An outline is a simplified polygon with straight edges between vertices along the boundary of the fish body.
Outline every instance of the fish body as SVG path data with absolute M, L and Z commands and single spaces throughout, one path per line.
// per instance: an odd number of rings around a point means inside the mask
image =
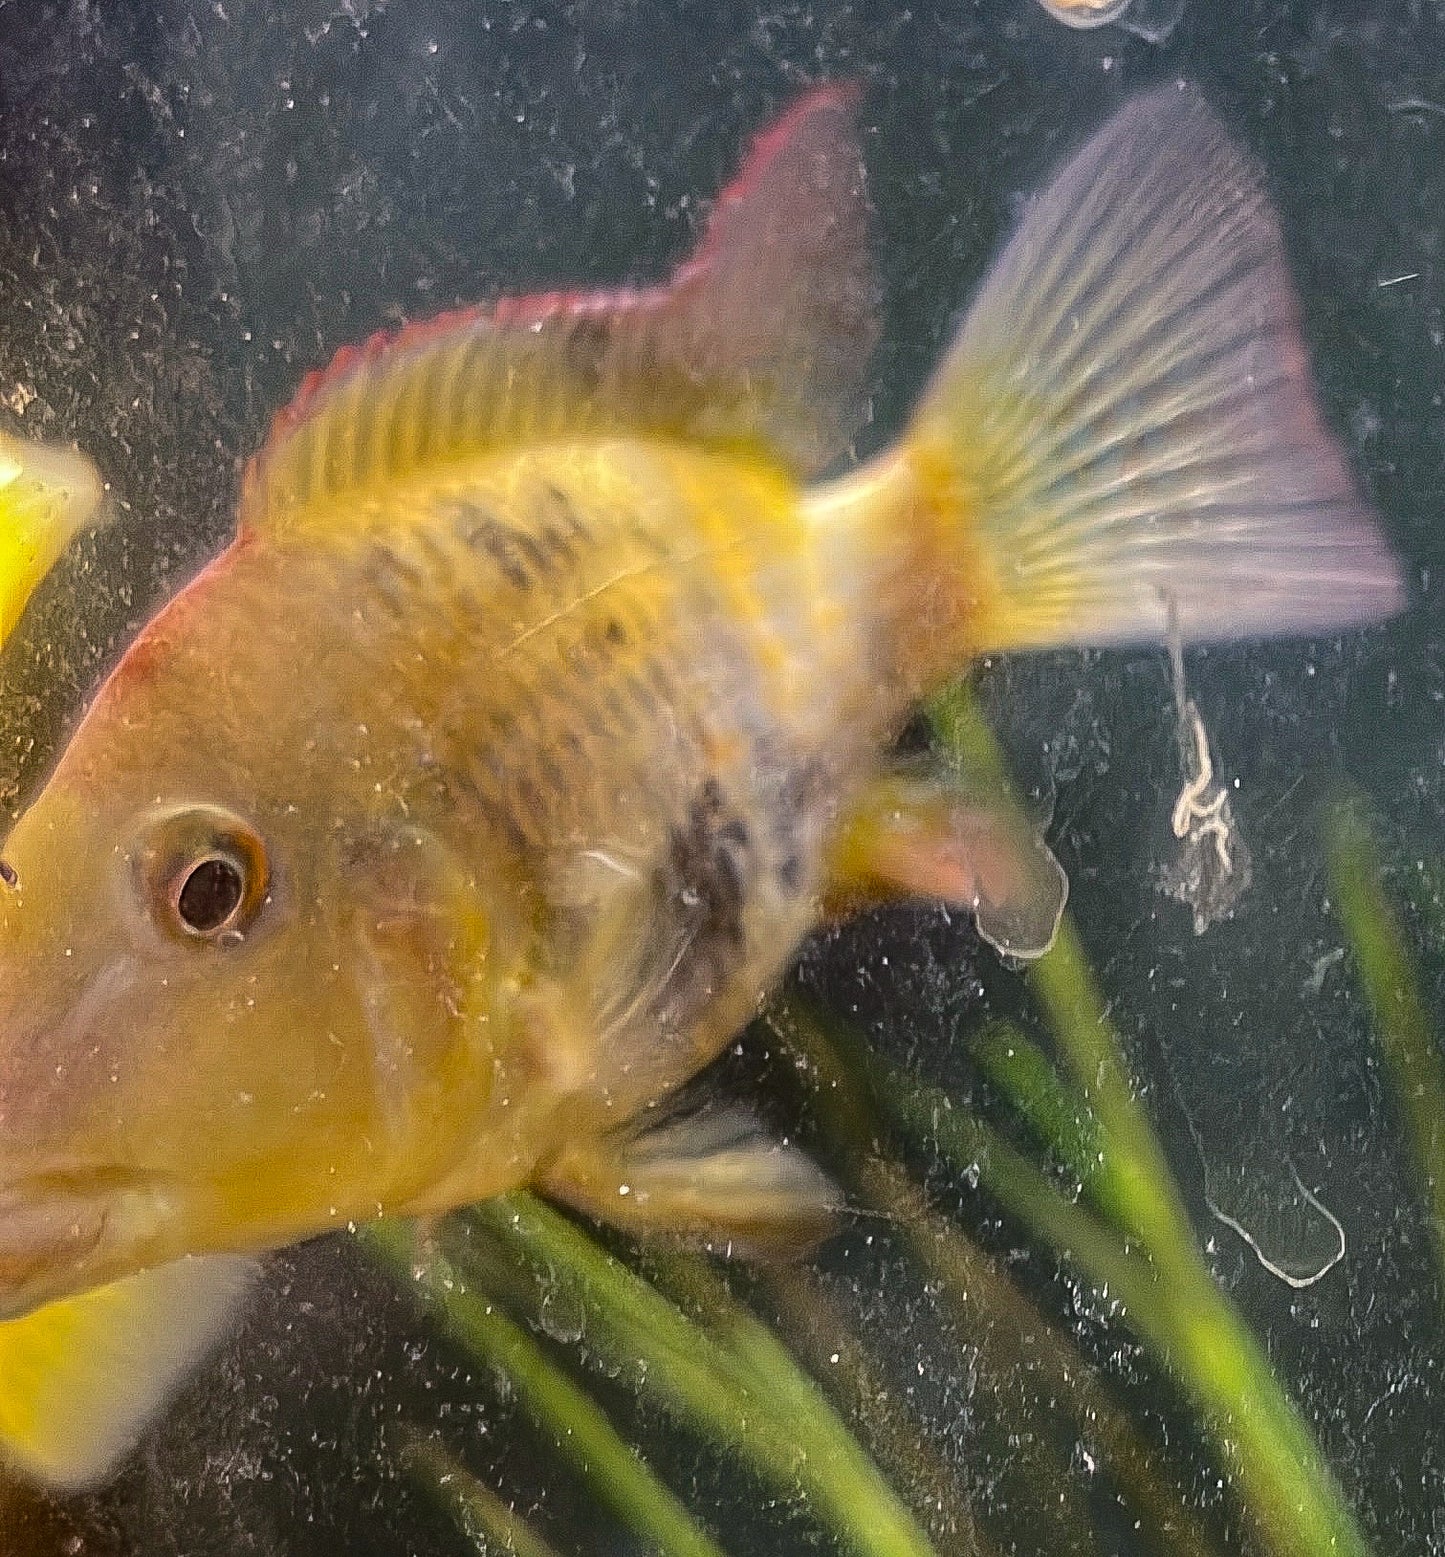
M 1049 853 L 945 777 L 900 766 L 889 747 L 916 700 L 981 651 L 1054 645 L 1323 629 L 1378 618 L 1399 604 L 1400 574 L 1313 407 L 1276 230 L 1257 178 L 1192 92 L 1142 98 L 1084 149 L 1036 205 L 990 275 L 905 433 L 873 462 L 829 477 L 857 424 L 875 316 L 852 91 L 828 87 L 805 98 L 765 138 L 717 206 L 698 254 L 665 287 L 515 300 L 376 339 L 309 379 L 246 474 L 236 542 L 148 624 L 95 698 L 44 789 L 4 845 L 16 884 L 0 898 L 0 961 L 10 972 L 0 1039 L 0 1355 L 18 1356 L 88 1294 L 97 1335 L 171 1314 L 173 1353 L 142 1380 L 102 1341 L 67 1387 L 84 1403 L 52 1431 L 0 1409 L 0 1442 L 38 1473 L 71 1486 L 102 1476 L 229 1315 L 248 1279 L 235 1259 L 377 1214 L 431 1214 L 529 1182 L 618 1221 L 770 1245 L 817 1231 L 833 1200 L 821 1174 L 732 1111 L 679 1122 L 662 1107 L 751 1017 L 828 904 L 923 893 L 967 904 L 996 945 L 1027 956 L 1050 942 L 1065 886 Z
M 17 885 L 0 907 L 0 930 L 33 966 L 65 966 L 93 944 L 108 952 L 30 1014 L 38 1034 L 72 1026 L 74 1057 L 60 1074 L 40 1041 L 6 1064 L 8 1164 L 33 1137 L 42 1174 L 50 1120 L 91 1098 L 82 1134 L 105 1173 L 164 1183 L 149 1261 L 188 1250 L 173 1196 L 200 1194 L 194 1213 L 238 1226 L 265 1218 L 268 1243 L 313 1231 L 318 1183 L 331 1221 L 453 1205 L 530 1179 L 566 1139 L 624 1122 L 705 1063 L 745 1020 L 814 920 L 827 827 L 882 732 L 841 716 L 872 701 L 840 624 L 818 633 L 825 607 L 794 484 L 755 462 L 618 440 L 496 459 L 445 483 L 399 494 L 355 532 L 244 540 L 161 612 L 93 706 L 51 782 L 55 800 L 11 838 Z M 250 839 L 265 840 L 265 904 L 224 949 L 231 988 L 216 1000 L 214 949 L 184 929 L 172 898 L 196 859 L 221 850 L 247 866 Z M 120 943 L 87 920 L 87 905 L 108 918 L 129 893 L 137 909 Z M 316 1024 L 276 1052 L 276 1003 Z M 148 1097 L 145 1132 L 110 1078 L 123 1073 Z M 215 1040 L 204 1073 L 185 1064 L 203 1022 Z M 164 795 L 153 791 L 156 745 L 176 753 Z M 101 1239 L 84 1254 L 95 1279 L 117 1275 Z M 197 1133 L 217 1167 L 195 1184 Z M 141 1026 L 152 1035 L 141 1053 L 125 1052 Z

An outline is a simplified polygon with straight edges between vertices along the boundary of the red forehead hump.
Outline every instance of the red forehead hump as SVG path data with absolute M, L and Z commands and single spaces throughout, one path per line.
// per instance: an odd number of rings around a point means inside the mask
M 195 632 L 199 622 L 215 607 L 217 595 L 226 589 L 237 559 L 251 545 L 250 538 L 242 534 L 209 563 L 195 577 L 157 611 L 126 650 L 101 689 L 99 697 L 149 684 L 174 652 L 174 646 Z

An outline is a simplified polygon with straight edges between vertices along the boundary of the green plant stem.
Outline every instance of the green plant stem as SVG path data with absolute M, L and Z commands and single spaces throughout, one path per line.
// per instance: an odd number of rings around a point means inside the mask
M 1167 1281 L 1117 1244 L 1011 1149 L 997 1144 L 978 1152 L 976 1120 L 959 1125 L 960 1113 L 895 1081 L 883 1089 L 888 1102 L 911 1133 L 932 1136 L 942 1154 L 958 1168 L 977 1167 L 987 1188 L 1013 1213 L 1081 1267 L 1098 1289 L 1118 1300 L 1130 1324 L 1170 1368 L 1198 1404 L 1219 1450 L 1272 1551 L 1297 1557 L 1334 1553 L 1363 1557 L 1368 1549 L 1297 1409 L 1280 1388 L 1261 1345 L 1195 1254 L 1193 1267 L 1177 1250 Z
M 1159 1301 L 1159 1278 L 1147 1258 L 1122 1244 L 1111 1229 L 1081 1205 L 1063 1195 L 1049 1177 L 992 1129 L 954 1105 L 947 1095 L 929 1087 L 914 1087 L 895 1075 L 879 1075 L 879 1093 L 887 1109 L 914 1139 L 930 1139 L 951 1164 L 972 1167 L 989 1193 L 1011 1214 L 1043 1236 L 1061 1254 L 1086 1268 L 1102 1291 L 1129 1310 L 1146 1309 Z
M 1104 1174 L 1095 1181 L 1114 1218 L 1128 1234 L 1146 1246 L 1167 1277 L 1176 1276 L 1176 1260 L 1186 1268 L 1197 1258 L 1192 1225 L 1176 1190 L 1173 1175 L 1140 1102 L 1120 1044 L 1070 918 L 1064 916 L 1054 947 L 1030 969 L 1030 985 L 1044 1011 L 1063 1057 L 1091 1113 L 1098 1121 L 1104 1138 Z
M 711 1441 L 732 1451 L 762 1480 L 792 1497 L 801 1492 L 814 1513 L 845 1549 L 862 1557 L 932 1557 L 933 1549 L 913 1517 L 816 1386 L 773 1338 L 747 1331 L 742 1346 L 722 1344 L 643 1279 L 617 1261 L 564 1216 L 528 1196 L 516 1194 L 476 1207 L 468 1216 L 555 1295 L 565 1293 L 569 1309 L 585 1315 L 588 1358 L 611 1372 L 641 1368 L 653 1397 Z
M 661 1250 L 654 1259 L 666 1287 L 701 1312 L 706 1333 L 737 1362 L 744 1385 L 754 1391 L 775 1390 L 777 1406 L 788 1421 L 833 1420 L 833 1410 L 821 1385 L 798 1365 L 778 1336 L 749 1308 L 735 1298 L 719 1275 L 701 1258 L 678 1251 Z M 826 1437 L 820 1447 L 830 1456 L 837 1475 L 851 1475 L 858 1446 L 850 1435 Z M 949 1551 L 977 1553 L 980 1547 L 971 1521 L 965 1518 L 955 1529 Z
M 1236 1479 L 1246 1507 L 1275 1552 L 1307 1557 L 1324 1551 L 1361 1557 L 1368 1551 L 1362 1534 L 1298 1409 L 1278 1384 L 1261 1345 L 1207 1270 L 1161 1147 L 1142 1107 L 1123 1051 L 1071 921 L 1064 917 L 1055 946 L 1032 967 L 1030 982 L 1051 1023 L 1061 1054 L 1103 1131 L 1108 1200 L 1117 1219 L 1145 1247 L 1161 1278 L 1152 1289 L 1159 1300 L 1131 1304 L 1131 1320 L 1171 1367 L 1202 1409 L 1218 1450 Z M 966 688 L 961 686 L 938 700 L 933 710 L 935 727 L 954 761 L 1007 790 L 1006 766 L 996 742 Z M 1075 1244 L 1074 1253 L 1095 1281 L 1108 1280 L 1119 1290 L 1108 1265 L 1094 1266 L 1089 1249 Z
M 851 1187 L 862 1202 L 901 1227 L 920 1266 L 939 1287 L 961 1338 L 977 1348 L 983 1370 L 1000 1380 L 1034 1378 L 1044 1399 L 1061 1402 L 1100 1450 L 1155 1540 L 1155 1549 L 1185 1557 L 1206 1557 L 1214 1550 L 1195 1516 L 1160 1474 L 1160 1453 L 1148 1444 L 1103 1387 L 1096 1372 L 1066 1334 L 1044 1320 L 992 1261 L 954 1222 L 936 1213 L 903 1166 L 867 1146 L 883 1132 L 870 1098 L 885 1094 L 888 1110 L 924 1137 L 941 1128 L 949 1134 L 950 1159 L 982 1182 L 1023 1220 L 1036 1213 L 1046 1220 L 1062 1249 L 1085 1245 L 1102 1261 L 1118 1261 L 1114 1280 L 1138 1300 L 1138 1284 L 1153 1279 L 1149 1269 L 1117 1247 L 1087 1213 L 1058 1194 L 1048 1180 L 992 1130 L 939 1091 L 907 1085 L 891 1073 L 861 1041 L 835 1024 L 825 1026 L 794 999 L 779 999 L 768 1017 L 783 1042 L 807 1063 L 816 1106 L 829 1139 L 843 1144 Z M 1037 1465 L 1034 1476 L 1057 1497 L 1065 1480 L 1062 1467 Z M 1032 1435 L 1036 1457 L 1041 1435 Z
M 800 1263 L 765 1266 L 759 1277 L 789 1339 L 833 1399 L 864 1436 L 868 1448 L 891 1478 L 906 1491 L 912 1507 L 920 1514 L 934 1543 L 944 1552 L 970 1551 L 985 1557 L 993 1551 L 976 1523 L 953 1470 L 883 1371 L 872 1352 L 808 1266 Z
M 1445 1275 L 1445 1068 L 1405 942 L 1404 930 L 1383 887 L 1377 850 L 1369 829 L 1355 805 L 1339 804 L 1327 816 L 1326 837 L 1331 879 L 1351 951 L 1371 1011 L 1375 1030 L 1388 1065 L 1425 1192 L 1440 1269 Z
M 362 1244 L 402 1285 L 411 1285 L 453 1338 L 475 1356 L 499 1367 L 514 1386 L 520 1406 L 559 1453 L 576 1467 L 600 1501 L 661 1557 L 725 1557 L 721 1550 L 633 1450 L 623 1441 L 594 1400 L 550 1361 L 538 1344 L 460 1274 L 441 1254 L 418 1238 L 411 1224 L 383 1220 L 358 1233 Z
M 1194 1269 L 1177 1251 L 1167 1280 L 1117 1244 L 1079 1208 L 1064 1200 L 1046 1179 L 1009 1148 L 996 1144 L 981 1154 L 976 1149 L 976 1120 L 957 1127 L 960 1112 L 939 1107 L 936 1099 L 918 1096 L 902 1082 L 889 1082 L 883 1094 L 910 1133 L 933 1138 L 941 1154 L 957 1167 L 978 1166 L 981 1180 L 1006 1208 L 1079 1266 L 1100 1291 L 1118 1301 L 1128 1322 L 1182 1383 L 1202 1411 L 1217 1448 L 1241 1490 L 1246 1510 L 1257 1522 L 1272 1551 L 1296 1557 L 1327 1553 L 1364 1557 L 1368 1549 L 1298 1410 L 1281 1390 L 1260 1343 L 1196 1256 Z
M 472 1543 L 481 1557 L 559 1557 L 559 1553 L 496 1493 L 486 1486 L 438 1446 L 413 1434 L 399 1456 L 401 1463 L 451 1515 L 463 1535 Z
M 1096 1186 L 1104 1159 L 1104 1134 L 1089 1108 L 1060 1076 L 1047 1055 L 1011 1022 L 996 1021 L 989 1023 L 969 1047 L 972 1058 L 1029 1127 L 1034 1136 L 1068 1169 L 1084 1191 Z
M 1171 1171 L 1137 1097 L 1134 1082 L 1107 1017 L 1105 1005 L 1071 921 L 1067 914 L 1060 923 L 1054 947 L 1029 967 L 1030 986 L 1047 1015 L 1061 1053 L 1089 1109 L 1101 1126 L 1110 1151 L 1110 1210 L 1126 1230 L 1166 1264 L 1178 1249 L 1193 1249 L 1192 1227 L 1176 1192 Z M 999 745 L 966 685 L 961 682 L 937 699 L 930 710 L 933 725 L 949 757 L 962 769 L 1007 796 L 1013 789 Z

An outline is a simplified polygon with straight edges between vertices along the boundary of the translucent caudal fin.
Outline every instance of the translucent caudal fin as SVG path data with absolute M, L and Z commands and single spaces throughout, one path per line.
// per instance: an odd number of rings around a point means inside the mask
M 179 1392 L 189 1375 L 225 1333 L 255 1275 L 255 1261 L 238 1256 L 220 1255 L 176 1261 L 44 1306 L 20 1318 L 0 1323 L 0 1457 L 40 1482 L 68 1492 L 91 1487 L 110 1476 L 141 1435 Z
M 929 510 L 958 529 L 971 651 L 1161 640 L 1172 608 L 1185 641 L 1330 631 L 1381 619 L 1403 605 L 1403 576 L 1317 410 L 1279 231 L 1256 166 L 1234 146 L 1195 90 L 1171 85 L 1133 101 L 1081 150 L 1032 206 L 990 272 L 905 439 L 905 452 Z

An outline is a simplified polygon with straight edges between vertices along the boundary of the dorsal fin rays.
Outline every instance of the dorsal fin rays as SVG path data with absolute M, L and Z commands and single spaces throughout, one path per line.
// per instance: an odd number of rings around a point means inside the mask
M 741 173 L 718 199 L 698 249 L 665 284 L 650 288 L 506 298 L 489 307 L 463 308 L 342 350 L 327 368 L 309 375 L 245 474 L 240 515 L 242 530 L 284 525 L 377 481 L 405 480 L 425 468 L 553 437 L 628 431 L 764 450 L 800 476 L 814 473 L 842 454 L 863 413 L 862 380 L 876 336 L 876 293 L 867 250 L 867 209 L 854 118 L 857 90 L 825 87 L 806 95 L 758 139 Z

